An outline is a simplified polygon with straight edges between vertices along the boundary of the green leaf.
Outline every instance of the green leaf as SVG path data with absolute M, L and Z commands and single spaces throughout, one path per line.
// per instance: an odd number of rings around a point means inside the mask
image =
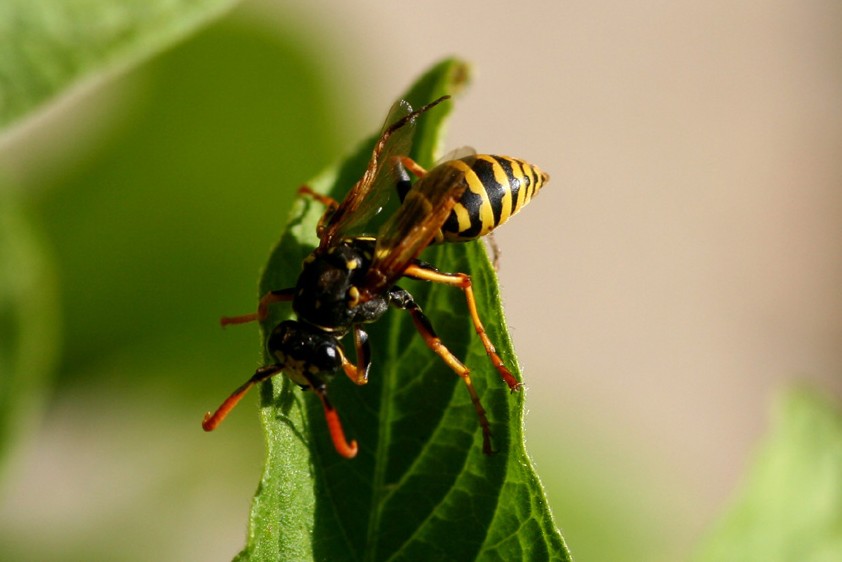
M 166 48 L 209 20 L 220 15 L 235 4 L 235 0 L 4 0 L 0 5 L 0 128 L 19 118 L 43 102 L 83 79 L 93 77 L 96 73 L 120 71 Z
M 717 526 L 696 558 L 700 561 L 811 561 L 838 561 L 842 553 L 842 410 L 827 397 L 802 390 L 789 393 L 778 409 L 777 420 L 767 441 L 757 458 L 742 492 L 730 511 Z
M 42 248 L 40 238 L 15 199 L 13 192 L 0 186 L 0 460 L 4 459 L 14 441 L 26 427 L 41 398 L 45 380 L 51 372 L 56 357 L 58 336 L 57 308 L 55 282 L 51 265 Z
M 473 329 L 462 292 L 449 286 L 400 283 L 411 292 L 427 313 L 445 344 L 472 369 L 472 376 L 491 423 L 496 456 L 483 456 L 481 432 L 469 396 L 461 380 L 421 341 L 407 313 L 394 310 L 368 329 L 374 353 L 369 384 L 359 388 L 342 376 L 332 382 L 329 391 L 348 435 L 359 442 L 360 452 L 354 460 L 343 459 L 333 450 L 318 397 L 301 391 L 281 375 L 262 385 L 262 416 L 268 447 L 267 464 L 253 504 L 247 545 L 239 560 L 424 560 L 441 559 L 564 560 L 570 557 L 549 512 L 544 493 L 524 448 L 522 427 L 524 393 L 511 394 L 489 361 Z M 517 373 L 517 364 L 505 326 L 495 277 L 481 243 L 443 245 L 426 251 L 423 258 L 445 271 L 468 271 L 472 275 L 480 314 L 504 361 Z M 280 242 L 270 257 L 261 282 L 261 292 L 293 286 L 303 259 L 316 244 L 315 227 L 323 209 L 312 201 L 299 200 Z M 402 97 L 417 107 L 447 93 L 456 93 L 467 80 L 467 65 L 447 59 L 429 71 Z M 373 138 L 348 159 L 309 184 L 340 199 L 361 174 L 373 147 Z M 430 166 L 440 143 L 445 117 L 453 105 L 448 101 L 420 118 L 412 156 L 423 166 Z M 264 334 L 290 313 L 288 305 L 277 305 L 263 326 Z

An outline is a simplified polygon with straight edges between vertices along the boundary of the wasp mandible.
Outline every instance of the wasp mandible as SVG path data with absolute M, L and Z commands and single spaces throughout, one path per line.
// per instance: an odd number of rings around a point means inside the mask
M 417 118 L 450 97 L 446 95 L 416 110 L 402 99 L 392 107 L 363 174 L 341 202 L 302 186 L 298 192 L 326 206 L 317 228 L 319 244 L 305 260 L 295 286 L 271 291 L 261 298 L 256 313 L 222 318 L 223 325 L 265 320 L 272 303 L 291 302 L 296 319 L 283 321 L 272 330 L 266 345 L 273 362 L 260 368 L 213 413 L 206 413 L 202 426 L 207 431 L 213 431 L 252 386 L 282 372 L 302 388 L 312 390 L 320 399 L 335 450 L 344 457 L 353 458 L 358 452 L 357 442 L 346 438 L 339 416 L 328 397 L 327 388 L 331 379 L 341 370 L 356 384 L 363 385 L 368 381 L 371 354 L 368 336 L 362 326 L 379 320 L 391 306 L 408 312 L 423 341 L 464 381 L 481 425 L 484 454 L 493 454 L 489 422 L 471 379 L 469 368 L 446 347 L 410 293 L 395 284 L 402 277 L 457 287 L 463 291 L 471 320 L 490 360 L 512 392 L 522 386 L 501 360 L 480 319 L 469 274 L 442 272 L 417 258 L 429 244 L 474 240 L 489 233 L 526 205 L 550 178 L 537 167 L 517 158 L 480 154 L 475 154 L 443 162 L 426 171 L 408 156 Z M 402 202 L 373 236 L 358 234 L 396 189 Z M 348 335 L 353 343 L 355 360 L 348 360 L 341 340 Z M 412 184 L 410 173 L 418 179 Z

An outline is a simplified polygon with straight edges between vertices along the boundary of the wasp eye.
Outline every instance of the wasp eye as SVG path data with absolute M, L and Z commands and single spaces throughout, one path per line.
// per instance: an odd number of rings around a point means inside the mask
M 360 292 L 356 286 L 351 286 L 347 291 L 346 295 L 347 303 L 349 307 L 355 307 L 359 304 L 360 296 Z

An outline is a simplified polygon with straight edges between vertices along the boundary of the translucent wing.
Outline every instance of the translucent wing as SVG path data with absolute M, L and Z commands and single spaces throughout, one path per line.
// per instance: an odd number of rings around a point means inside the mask
M 473 147 L 467 146 L 462 146 L 448 152 L 436 161 L 433 168 L 450 161 L 459 159 L 470 156 L 475 156 L 477 153 Z M 412 185 L 410 178 L 410 173 L 404 169 L 399 168 L 400 173 L 397 179 L 397 190 L 402 203 Z
M 447 98 L 443 97 L 415 111 L 406 100 L 399 100 L 391 108 L 367 166 L 361 178 L 352 188 L 327 221 L 322 232 L 320 247 L 324 248 L 332 245 L 344 236 L 351 234 L 361 234 L 360 229 L 382 209 L 390 196 L 394 192 L 399 173 L 394 163 L 395 157 L 409 155 L 417 116 Z
M 377 235 L 375 253 L 362 292 L 364 301 L 390 287 L 401 276 L 408 265 L 429 245 L 455 205 L 461 198 L 467 186 L 464 176 L 464 172 L 456 167 L 442 166 L 433 170 L 409 190 L 402 204 L 395 213 L 381 228 Z
M 454 149 L 450 151 L 443 156 L 437 161 L 435 165 L 469 156 L 473 156 L 477 154 L 477 152 L 473 147 L 469 146 L 463 146 Z

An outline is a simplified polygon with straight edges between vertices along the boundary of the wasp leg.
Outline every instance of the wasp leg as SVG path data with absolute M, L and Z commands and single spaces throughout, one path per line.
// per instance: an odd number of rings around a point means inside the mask
M 487 334 L 483 326 L 477 310 L 470 276 L 463 273 L 447 273 L 441 272 L 429 265 L 418 262 L 407 267 L 403 274 L 406 277 L 459 287 L 464 293 L 469 311 L 477 333 L 481 340 L 490 359 L 504 381 L 512 391 L 520 390 L 521 384 L 504 364 Z
M 208 432 L 213 430 L 224 420 L 227 415 L 253 386 L 272 377 L 282 370 L 282 366 L 273 364 L 259 368 L 249 380 L 234 391 L 219 407 L 212 415 L 209 411 L 206 413 L 202 422 L 203 429 Z
M 295 288 L 288 288 L 286 289 L 271 291 L 265 294 L 260 300 L 257 312 L 236 316 L 225 316 L 220 318 L 220 323 L 222 327 L 232 324 L 239 324 L 248 323 L 254 321 L 261 321 L 265 320 L 268 314 L 268 307 L 272 304 L 285 301 L 291 301 L 294 296 Z
M 326 224 L 330 218 L 339 207 L 339 202 L 331 197 L 318 193 L 313 190 L 308 185 L 304 185 L 298 188 L 298 195 L 308 197 L 320 203 L 326 207 L 325 211 L 320 218 L 316 228 L 317 235 L 321 238 Z
M 470 371 L 442 342 L 435 332 L 430 321 L 408 292 L 395 286 L 390 292 L 390 302 L 397 307 L 408 311 L 412 317 L 414 325 L 428 347 L 443 359 L 444 361 L 465 383 L 478 417 L 483 436 L 483 454 L 490 455 L 494 453 L 491 443 L 491 435 L 490 426 L 485 412 L 470 376 Z
M 354 326 L 353 333 L 354 344 L 356 353 L 356 364 L 350 363 L 343 354 L 341 355 L 344 370 L 346 374 L 355 384 L 360 385 L 367 384 L 370 365 L 371 350 L 367 333 L 358 326 Z
M 312 198 L 322 204 L 329 209 L 335 210 L 339 205 L 338 201 L 337 201 L 331 197 L 315 192 L 313 189 L 306 185 L 299 187 L 297 191 L 298 195 Z
M 354 326 L 354 341 L 357 361 L 356 364 L 350 362 L 340 346 L 336 348 L 339 353 L 343 370 L 350 380 L 358 385 L 363 385 L 367 384 L 371 353 L 368 341 L 368 334 L 357 326 Z
M 489 232 L 485 237 L 487 244 L 491 251 L 492 255 L 492 265 L 495 271 L 495 272 L 499 272 L 499 261 L 502 254 L 500 247 L 498 245 L 494 236 L 494 232 Z
M 312 389 L 320 399 L 322 403 L 329 432 L 336 451 L 342 456 L 349 459 L 355 457 L 358 451 L 358 445 L 356 440 L 347 441 L 342 427 L 341 422 L 335 409 L 330 402 L 327 397 L 325 385 L 319 383 L 306 373 L 305 376 L 310 383 Z
M 419 164 L 409 157 L 404 156 L 402 157 L 397 157 L 397 161 L 407 170 L 420 179 L 427 174 L 427 170 L 420 166 Z

